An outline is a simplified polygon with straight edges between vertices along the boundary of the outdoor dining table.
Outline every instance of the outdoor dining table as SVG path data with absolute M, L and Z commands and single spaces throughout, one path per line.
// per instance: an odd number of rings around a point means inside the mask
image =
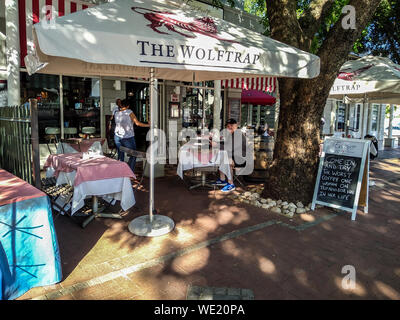
M 81 225 L 84 227 L 92 220 L 96 217 L 115 218 L 121 219 L 122 217 L 118 214 L 111 214 L 98 211 L 98 196 L 102 196 L 107 201 L 119 200 L 122 208 L 125 212 L 135 204 L 135 199 L 130 178 L 135 178 L 134 174 L 127 163 L 113 159 L 100 155 L 91 155 L 83 153 L 70 153 L 68 154 L 57 154 L 49 155 L 44 165 L 44 168 L 51 168 L 57 180 L 57 185 L 68 184 L 74 187 L 71 208 L 71 216 L 84 206 L 84 200 L 89 197 L 92 197 L 92 204 L 93 214 Z
M 50 285 L 61 281 L 62 277 L 61 265 L 58 244 L 53 222 L 50 200 L 46 194 L 19 178 L 0 168 L 0 300 L 10 300 L 15 299 L 34 287 Z
M 190 189 L 207 186 L 212 187 L 206 181 L 206 172 L 215 171 L 219 170 L 226 175 L 228 180 L 232 180 L 232 175 L 227 150 L 209 149 L 209 144 L 208 139 L 192 139 L 180 148 L 178 158 L 179 160 L 177 168 L 177 173 L 180 178 L 183 179 L 183 173 L 187 170 L 201 171 L 201 183 L 191 186 Z

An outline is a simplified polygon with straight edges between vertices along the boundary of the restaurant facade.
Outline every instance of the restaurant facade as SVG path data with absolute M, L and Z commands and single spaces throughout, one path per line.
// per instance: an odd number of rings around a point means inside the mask
M 368 135 L 374 136 L 378 141 L 378 146 L 381 151 L 385 147 L 398 147 L 398 137 L 392 133 L 395 106 L 400 105 L 400 65 L 396 64 L 388 58 L 371 56 L 365 56 L 363 57 L 354 57 L 343 65 L 330 91 L 329 97 L 327 100 L 323 115 L 325 122 L 323 129 L 323 135 L 332 135 L 340 137 L 349 137 L 361 139 Z
M 1 11 L 7 13 L 1 19 L 1 34 L 7 34 L 7 42 L 1 41 L 1 50 L 9 52 L 14 51 L 14 55 L 7 53 L 8 63 L 3 60 L 0 88 L 0 106 L 25 104 L 31 98 L 38 99 L 39 119 L 39 134 L 42 163 L 46 159 L 47 139 L 46 128 L 56 128 L 60 138 L 74 137 L 85 133 L 86 128 L 92 128 L 95 136 L 104 137 L 108 136 L 108 123 L 117 98 L 129 100 L 131 108 L 141 122 L 149 122 L 149 79 L 137 77 L 117 77 L 114 71 L 112 76 L 81 76 L 74 73 L 52 74 L 37 72 L 31 74 L 25 57 L 35 51 L 32 30 L 35 23 L 47 23 L 51 29 L 51 17 L 62 16 L 92 7 L 109 1 L 84 2 L 77 0 L 15 0 Z M 163 80 L 159 81 L 159 109 L 157 122 L 160 129 L 168 132 L 168 124 L 171 120 L 176 123 L 178 132 L 183 128 L 202 129 L 222 128 L 223 123 L 229 118 L 235 118 L 241 125 L 257 129 L 267 123 L 270 128 L 274 127 L 277 121 L 277 110 L 279 103 L 271 105 L 250 105 L 241 103 L 241 92 L 246 89 L 265 91 L 273 96 L 277 95 L 277 79 L 273 77 L 259 77 L 255 78 L 237 78 L 229 80 L 190 82 Z M 222 18 L 238 25 L 262 32 L 263 28 L 259 22 L 258 18 L 243 11 L 243 4 L 238 3 L 239 10 L 225 6 L 221 8 L 213 7 L 210 1 L 187 1 L 169 1 L 177 7 L 185 6 L 207 16 Z M 137 128 L 138 149 L 144 149 L 147 129 Z M 6 20 L 14 23 L 18 28 L 6 28 Z M 193 53 L 201 56 L 202 51 Z M 205 57 L 212 53 L 204 52 Z M 248 57 L 249 60 L 256 57 Z

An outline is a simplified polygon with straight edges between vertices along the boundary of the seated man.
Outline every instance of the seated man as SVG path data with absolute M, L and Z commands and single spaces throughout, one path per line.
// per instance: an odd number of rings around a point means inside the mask
M 264 124 L 263 132 L 262 136 L 267 137 L 269 137 L 270 136 L 269 131 L 269 127 L 267 123 Z
M 233 119 L 228 119 L 226 126 L 225 137 L 225 141 L 221 141 L 221 148 L 227 151 L 229 159 L 231 172 L 231 176 L 233 177 L 233 172 L 233 168 L 244 167 L 246 166 L 246 157 L 245 159 L 246 151 L 246 138 L 240 130 L 236 131 L 238 127 L 237 121 Z M 225 174 L 219 171 L 220 175 L 219 179 L 212 184 L 224 187 L 220 190 L 224 192 L 229 192 L 235 190 L 235 186 L 233 182 L 233 178 L 230 180 L 227 180 Z M 235 144 L 235 137 L 236 136 L 237 141 Z M 241 135 L 241 141 L 239 141 Z

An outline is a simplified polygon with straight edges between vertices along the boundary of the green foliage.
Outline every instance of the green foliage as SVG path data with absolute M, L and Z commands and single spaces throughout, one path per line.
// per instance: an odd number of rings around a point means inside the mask
M 321 25 L 312 42 L 312 45 L 309 52 L 316 53 L 323 42 L 327 34 L 330 29 L 339 19 L 341 15 L 341 11 L 344 5 L 348 4 L 349 0 L 336 0 L 336 1 L 332 9 L 324 21 Z M 267 15 L 266 0 L 245 0 L 244 5 L 245 11 L 254 15 L 260 17 L 262 23 L 265 28 L 264 36 L 269 34 L 269 25 Z M 306 9 L 310 6 L 311 0 L 297 0 L 297 6 L 296 10 L 298 19 L 304 15 Z
M 342 8 L 349 3 L 349 0 L 336 0 L 332 8 L 319 28 L 313 39 L 310 50 L 310 52 L 316 54 L 318 50 L 324 41 L 329 31 L 335 24 L 341 16 L 342 12 Z M 309 5 L 310 1 L 306 1 L 300 0 L 298 3 L 298 8 L 303 10 Z M 306 7 L 299 7 L 299 5 L 306 5 Z
M 355 43 L 354 50 L 356 53 L 365 54 L 369 54 L 388 57 L 395 62 L 400 64 L 400 0 L 383 0 L 382 1 L 377 9 L 370 25 L 364 31 L 362 37 Z
M 390 113 L 391 105 L 386 105 L 385 113 L 385 117 L 388 118 L 390 117 Z M 395 105 L 394 106 L 394 114 L 397 110 L 397 107 L 399 106 Z
M 245 11 L 256 16 L 260 18 L 260 23 L 264 26 L 264 30 L 266 30 L 262 33 L 267 36 L 269 35 L 270 31 L 269 26 L 269 22 L 267 16 L 266 1 L 264 0 L 245 0 L 244 3 L 244 11 Z
M 370 25 L 362 32 L 362 36 L 355 43 L 353 47 L 353 52 L 360 54 L 369 54 L 387 56 L 397 63 L 400 63 L 400 0 L 383 0 L 378 8 Z M 324 41 L 329 31 L 340 18 L 342 14 L 342 9 L 345 5 L 349 4 L 349 0 L 336 0 L 332 8 L 320 26 L 312 41 L 310 52 L 316 53 Z M 244 0 L 244 10 L 260 18 L 260 21 L 263 25 L 265 29 L 264 35 L 269 35 L 269 24 L 267 16 L 266 0 Z M 312 0 L 297 0 L 297 18 L 303 17 L 305 10 L 309 7 Z

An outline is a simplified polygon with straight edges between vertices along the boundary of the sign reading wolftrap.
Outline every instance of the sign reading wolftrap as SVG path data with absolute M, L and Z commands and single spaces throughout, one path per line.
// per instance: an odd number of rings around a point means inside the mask
M 368 208 L 369 164 L 369 151 L 370 141 L 366 140 L 339 138 L 325 138 L 322 155 L 320 161 L 311 209 L 314 210 L 316 204 L 327 206 L 352 212 L 351 220 L 355 220 L 358 205 L 364 206 L 364 212 L 367 212 Z M 360 192 L 361 192 L 364 199 L 360 199 Z
M 193 9 L 179 1 L 159 0 L 118 0 L 91 7 L 71 14 L 55 18 L 53 24 L 57 27 L 49 28 L 46 24 L 36 23 L 33 28 L 33 34 L 35 49 L 40 61 L 49 63 L 41 72 L 47 73 L 64 72 L 83 74 L 130 76 L 149 78 L 150 68 L 156 68 L 154 77 L 166 80 L 195 81 L 218 80 L 260 76 L 278 76 L 302 78 L 313 78 L 319 75 L 320 60 L 317 56 L 279 42 L 251 30 L 234 25 L 229 22 Z M 68 63 L 60 61 L 68 59 Z

